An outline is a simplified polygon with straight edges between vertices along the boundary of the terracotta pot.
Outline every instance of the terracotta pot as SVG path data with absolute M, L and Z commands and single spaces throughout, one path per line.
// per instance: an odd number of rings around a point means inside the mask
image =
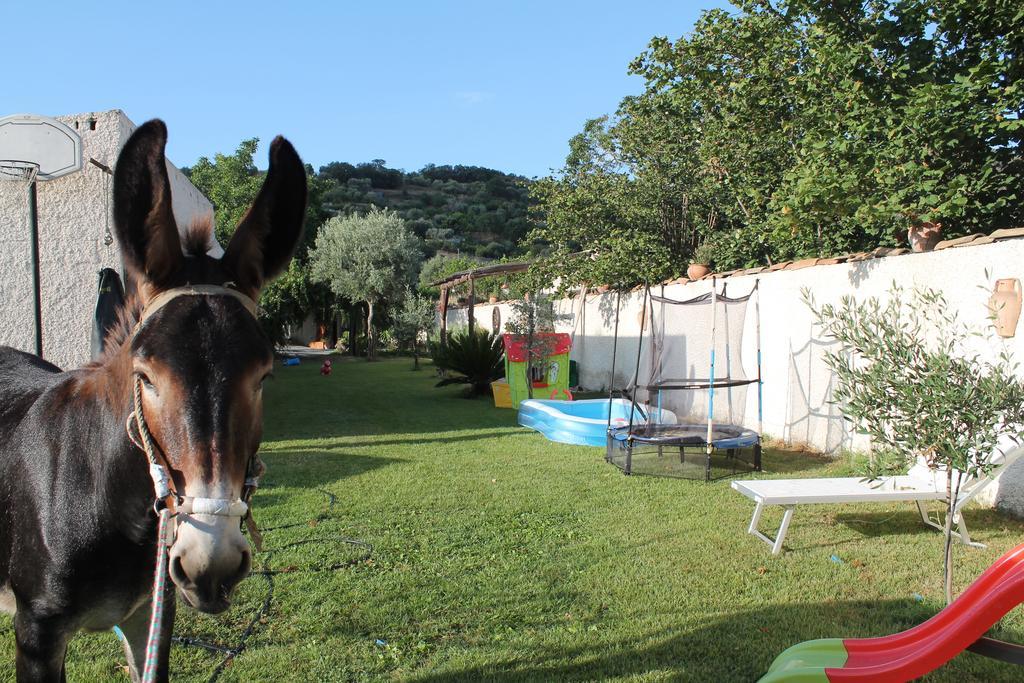
M 711 271 L 708 265 L 704 264 L 692 263 L 687 267 L 687 277 L 691 280 L 695 280 L 710 274 Z
M 489 304 L 496 304 L 498 301 L 498 297 L 496 296 L 490 296 L 488 300 Z
M 989 307 L 997 333 L 1000 337 L 1013 337 L 1020 314 L 1022 297 L 1021 284 L 1019 279 L 997 279 L 993 293 L 989 300 Z
M 908 241 L 913 252 L 924 252 L 933 250 L 934 248 L 942 238 L 942 224 L 937 222 L 926 221 L 916 224 L 912 224 L 908 230 Z

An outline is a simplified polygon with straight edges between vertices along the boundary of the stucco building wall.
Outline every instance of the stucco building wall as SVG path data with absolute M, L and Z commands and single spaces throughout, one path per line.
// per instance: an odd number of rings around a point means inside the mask
M 55 117 L 75 130 L 82 137 L 83 167 L 79 172 L 37 185 L 41 298 L 44 358 L 63 368 L 77 367 L 88 361 L 91 326 L 96 299 L 97 273 L 104 266 L 122 272 L 119 250 L 115 241 L 108 246 L 103 241 L 108 229 L 113 233 L 111 200 L 112 176 L 90 162 L 90 158 L 112 169 L 122 146 L 136 127 L 121 110 Z M 0 343 L 33 353 L 35 346 L 27 187 L 24 183 L 0 182 Z M 185 229 L 196 217 L 213 215 L 212 205 L 175 166 L 168 163 L 174 212 L 180 228 Z
M 987 302 L 997 278 L 1024 278 L 1024 239 L 1010 239 L 919 254 L 905 254 L 859 261 L 731 276 L 718 281 L 719 291 L 724 282 L 731 296 L 746 295 L 759 280 L 764 420 L 763 434 L 831 454 L 870 449 L 866 435 L 853 433 L 838 407 L 831 402 L 834 376 L 822 359 L 829 345 L 816 328 L 801 293 L 810 292 L 818 303 L 835 303 L 846 294 L 860 300 L 873 296 L 885 297 L 894 283 L 909 293 L 915 286 L 941 291 L 963 325 L 980 330 L 991 330 Z M 558 310 L 572 315 L 559 331 L 576 332 L 572 358 L 580 363 L 580 384 L 590 389 L 607 389 L 610 380 L 615 312 L 615 293 L 589 293 L 582 309 L 579 298 L 558 301 Z M 629 382 L 635 366 L 643 292 L 638 291 L 622 295 L 614 387 L 621 388 Z M 1024 516 L 1024 461 L 1010 467 L 998 484 L 983 495 L 983 500 Z M 1014 338 L 1000 339 L 992 333 L 976 347 L 983 357 L 994 361 L 1004 347 L 1024 364 L 1024 322 Z M 744 339 L 743 364 L 748 376 L 756 376 L 756 339 L 752 306 L 748 308 Z M 665 295 L 681 301 L 710 291 L 711 279 L 665 286 Z M 493 307 L 499 307 L 503 326 L 510 313 L 508 304 L 476 306 L 476 323 L 490 330 Z M 746 394 L 746 409 L 736 420 L 747 427 L 757 429 L 757 394 L 752 390 Z M 466 325 L 466 308 L 449 311 L 448 328 Z

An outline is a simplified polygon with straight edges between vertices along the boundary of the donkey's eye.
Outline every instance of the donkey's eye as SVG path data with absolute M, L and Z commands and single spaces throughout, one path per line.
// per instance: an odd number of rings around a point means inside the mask
M 159 393 L 154 385 L 148 376 L 144 373 L 138 373 L 138 376 L 144 388 L 151 391 L 155 393 Z

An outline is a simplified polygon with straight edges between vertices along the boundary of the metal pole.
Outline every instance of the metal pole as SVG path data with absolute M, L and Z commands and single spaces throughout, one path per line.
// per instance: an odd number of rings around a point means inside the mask
M 471 337 L 474 333 L 475 319 L 475 292 L 474 279 L 471 274 L 469 280 L 470 288 L 469 292 L 468 315 L 468 330 Z
M 711 454 L 713 449 L 712 442 L 715 371 L 715 343 L 717 339 L 716 335 L 717 313 L 717 295 L 716 278 L 712 277 L 712 295 L 711 299 L 712 311 L 712 321 L 711 334 L 712 338 L 710 358 L 709 381 L 710 385 L 709 392 L 708 418 L 706 444 L 707 466 L 709 469 Z
M 606 461 L 612 462 L 612 440 L 610 431 L 614 385 L 614 376 L 616 364 L 618 332 L 619 319 L 620 313 L 621 290 L 617 290 L 616 295 L 616 308 L 614 328 L 613 348 L 610 377 L 608 387 L 609 394 L 608 403 L 608 409 L 606 429 Z
M 649 286 L 645 282 L 644 297 L 641 308 L 642 314 L 640 322 L 640 330 L 639 334 L 637 356 L 633 381 L 633 387 L 631 407 L 629 419 L 629 434 L 632 435 L 633 419 L 636 407 L 636 399 L 639 383 L 639 367 L 641 359 L 642 349 L 642 344 L 647 314 L 647 309 L 649 294 Z
M 731 336 L 730 338 L 728 300 L 723 306 L 725 333 L 726 373 L 726 381 L 731 382 Z M 735 424 L 733 409 L 733 392 L 731 383 L 727 387 L 728 421 L 729 424 Z M 727 299 L 727 290 L 728 282 L 723 285 L 722 297 Z
M 757 381 L 758 403 L 758 442 L 755 453 L 755 465 L 758 470 L 760 469 L 760 443 L 763 433 L 763 402 L 762 361 L 759 304 L 760 297 L 759 286 L 759 280 L 755 280 L 755 284 L 754 289 L 756 294 L 755 301 L 755 319 L 757 354 Z
M 449 296 L 449 290 L 447 287 L 443 287 L 441 291 L 440 308 L 440 329 L 439 334 L 441 347 L 445 345 L 447 341 L 447 320 Z
M 613 348 L 610 377 L 609 380 L 609 400 L 607 425 L 610 430 L 611 416 L 611 410 L 614 388 L 614 375 L 616 367 L 617 345 L 621 295 L 621 289 L 616 292 L 616 310 L 614 327 Z
M 761 280 L 754 280 L 754 291 L 757 295 L 754 299 L 754 317 L 755 333 L 758 339 L 758 437 L 764 432 L 764 413 L 762 393 L 761 372 Z
M 652 343 L 652 350 L 658 342 L 657 337 L 660 337 L 661 343 L 658 348 L 657 359 L 657 376 L 663 379 L 664 369 L 664 344 L 667 321 L 665 311 L 665 305 L 664 301 L 660 302 L 660 318 L 662 326 L 660 335 L 655 332 L 654 325 L 654 308 L 652 299 L 651 304 L 651 315 L 652 323 L 651 327 Z M 649 414 L 648 421 L 654 423 L 659 423 L 663 422 L 662 401 L 662 390 L 659 386 L 657 400 L 658 420 L 651 420 Z M 665 296 L 665 284 L 662 282 L 660 292 L 661 298 L 664 300 Z M 655 370 L 652 352 L 652 377 Z
M 37 184 L 35 178 L 29 183 L 28 194 L 30 233 L 30 257 L 32 265 L 33 293 L 35 340 L 35 352 L 38 357 L 43 358 L 41 299 L 39 252 L 37 197 Z

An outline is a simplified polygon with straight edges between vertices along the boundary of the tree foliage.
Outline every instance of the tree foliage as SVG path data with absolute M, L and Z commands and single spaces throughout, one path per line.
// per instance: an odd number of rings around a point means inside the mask
M 256 167 L 253 159 L 259 141 L 256 137 L 241 141 L 233 155 L 216 153 L 213 160 L 203 156 L 190 168 L 183 170 L 193 184 L 214 204 L 216 236 L 221 245 L 226 245 L 238 224 L 254 200 L 263 182 L 263 175 Z
M 1024 69 L 1019 58 L 1024 44 L 1024 6 L 1010 0 L 867 0 L 741 0 L 737 14 L 715 9 L 703 13 L 691 33 L 674 41 L 656 37 L 629 69 L 646 81 L 643 93 L 623 99 L 614 117 L 591 120 L 572 141 L 564 168 L 532 186 L 542 220 L 530 239 L 550 244 L 550 258 L 541 268 L 549 282 L 561 275 L 566 286 L 584 283 L 628 284 L 680 274 L 697 246 L 708 243 L 718 267 L 725 269 L 902 244 L 909 225 L 925 221 L 941 222 L 948 237 L 1024 223 L 1020 193 L 1024 178 L 1021 144 L 1024 133 Z
M 440 295 L 440 289 L 431 284 L 454 274 L 481 266 L 481 260 L 460 254 L 438 253 L 428 259 L 423 263 L 419 276 L 419 291 L 426 295 L 436 296 Z
M 436 325 L 437 321 L 437 312 L 432 299 L 414 292 L 410 289 L 406 292 L 401 305 L 394 313 L 392 317 L 392 330 L 399 344 L 411 349 L 414 360 L 414 369 L 419 370 L 419 346 L 421 337 L 429 335 Z
M 862 431 L 870 435 L 874 446 L 894 458 L 874 460 L 869 475 L 902 473 L 920 456 L 932 467 L 945 470 L 947 485 L 946 546 L 946 601 L 951 600 L 951 526 L 955 501 L 965 477 L 974 477 L 991 470 L 991 457 L 1001 437 L 1024 438 L 1024 387 L 1014 362 L 1005 350 L 993 362 L 983 359 L 975 349 L 981 335 L 966 328 L 940 293 L 920 290 L 909 296 L 894 286 L 886 303 L 873 298 L 860 303 L 846 296 L 836 305 L 817 306 L 805 295 L 825 336 L 839 342 L 836 350 L 827 353 L 826 360 L 838 379 L 833 398 Z
M 476 328 L 472 331 L 465 329 L 456 331 L 449 335 L 446 343 L 434 346 L 432 355 L 435 366 L 449 375 L 435 385 L 439 387 L 455 384 L 467 384 L 469 388 L 468 397 L 491 393 L 491 382 L 501 377 L 504 371 L 504 350 L 501 336 L 485 329 Z
M 400 304 L 407 290 L 413 283 L 422 258 L 418 240 L 406 227 L 405 222 L 392 211 L 374 209 L 364 216 L 335 217 L 326 222 L 318 232 L 314 246 L 308 255 L 312 280 L 327 283 L 335 294 L 353 301 L 365 301 L 368 307 L 368 359 L 374 358 L 374 316 L 376 307 L 384 302 L 395 307 Z

